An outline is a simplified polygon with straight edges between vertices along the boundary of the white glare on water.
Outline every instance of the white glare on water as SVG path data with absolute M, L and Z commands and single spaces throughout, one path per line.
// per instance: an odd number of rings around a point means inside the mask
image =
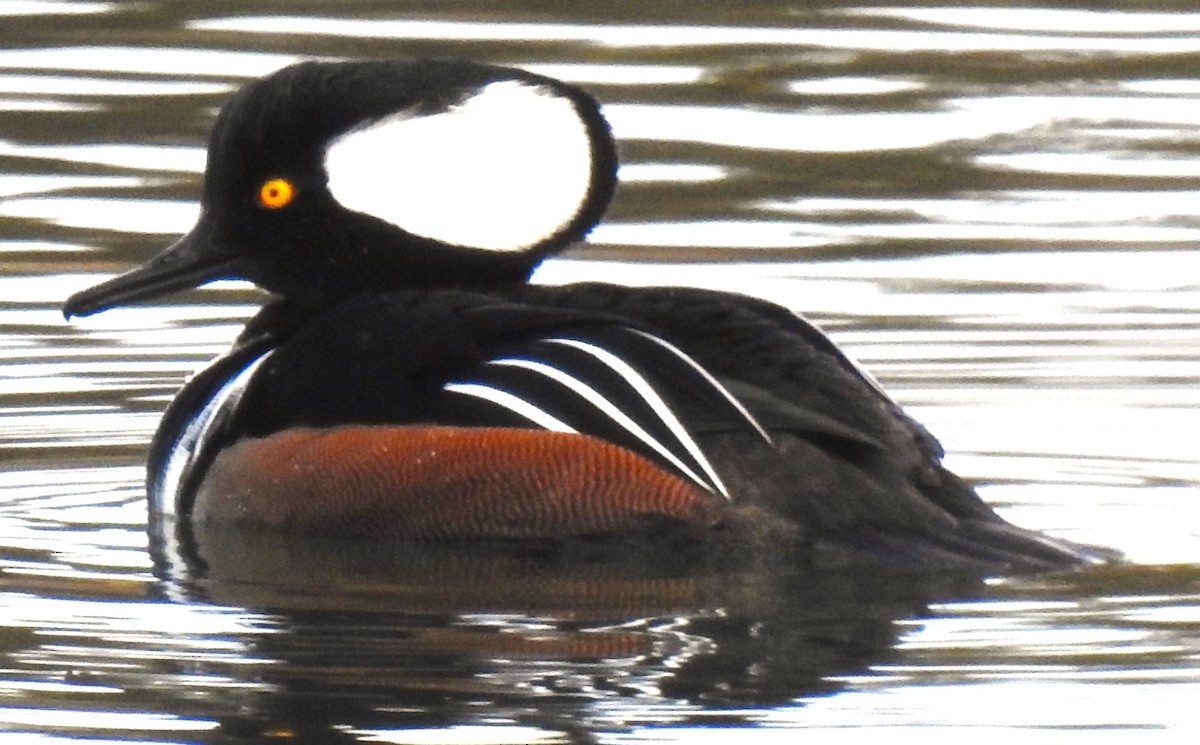
M 411 39 L 477 41 L 532 41 L 577 43 L 616 47 L 681 47 L 708 46 L 725 47 L 758 46 L 812 47 L 901 52 L 1010 51 L 1135 52 L 1148 55 L 1188 53 L 1195 50 L 1194 40 L 1186 36 L 1141 38 L 1137 36 L 960 32 L 940 30 L 866 29 L 806 27 L 798 23 L 793 27 L 712 26 L 651 24 L 639 25 L 604 24 L 590 25 L 421 20 L 353 19 L 283 16 L 249 16 L 189 22 L 191 29 L 210 31 L 309 35 L 358 38 Z

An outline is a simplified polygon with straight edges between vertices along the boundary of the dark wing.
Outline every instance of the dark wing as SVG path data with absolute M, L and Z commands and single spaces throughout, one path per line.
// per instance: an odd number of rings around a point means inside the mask
M 678 346 L 663 338 L 654 324 L 639 323 L 639 319 L 615 313 L 601 313 L 589 307 L 575 308 L 569 305 L 572 295 L 551 299 L 568 302 L 561 308 L 497 301 L 467 310 L 472 326 L 481 329 L 480 338 L 505 339 L 516 333 L 531 340 L 547 334 L 585 335 L 591 342 L 612 352 L 642 370 L 653 373 L 657 387 L 668 393 L 674 406 L 687 414 L 688 427 L 697 433 L 756 431 L 763 441 L 771 441 L 762 419 L 773 421 L 776 429 L 796 429 L 845 447 L 881 449 L 884 445 L 861 432 L 819 412 L 786 405 L 761 406 L 753 415 L 745 402 L 756 394 L 729 377 L 720 380 L 706 367 Z M 623 292 L 629 288 L 612 288 Z
M 766 450 L 744 433 L 703 426 L 694 427 L 700 443 L 737 497 L 795 521 L 824 544 L 902 561 L 1011 563 L 1026 566 L 1058 566 L 1112 556 L 1047 538 L 1005 523 L 967 484 L 941 465 L 943 450 L 935 438 L 885 394 L 878 385 L 812 324 L 779 305 L 735 294 L 689 288 L 633 288 L 599 284 L 582 284 L 557 287 L 528 286 L 517 294 L 539 304 L 615 314 L 651 330 L 680 349 L 719 380 L 767 431 L 776 447 Z

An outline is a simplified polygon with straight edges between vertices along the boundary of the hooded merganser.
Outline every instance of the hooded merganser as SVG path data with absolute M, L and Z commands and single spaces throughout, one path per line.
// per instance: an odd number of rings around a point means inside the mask
M 557 80 L 510 68 L 442 60 L 399 62 L 300 63 L 246 86 L 222 108 L 212 133 L 199 220 L 189 233 L 143 266 L 69 298 L 63 312 L 70 318 L 220 278 L 246 278 L 278 296 L 250 321 L 232 350 L 189 381 L 168 409 L 150 448 L 148 492 L 152 513 L 281 529 L 407 539 L 493 539 L 680 534 L 702 540 L 788 542 L 891 562 L 1057 568 L 1101 561 L 1108 554 L 1022 530 L 1002 520 L 964 482 L 941 466 L 941 446 L 816 328 L 782 307 L 741 295 L 687 288 L 635 288 L 594 283 L 549 287 L 526 282 L 541 260 L 584 236 L 600 218 L 615 188 L 616 151 L 607 123 L 589 94 Z

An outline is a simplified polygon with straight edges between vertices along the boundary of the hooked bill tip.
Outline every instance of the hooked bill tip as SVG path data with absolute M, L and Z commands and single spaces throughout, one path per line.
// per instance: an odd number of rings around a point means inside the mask
M 112 305 L 102 302 L 96 295 L 97 290 L 103 287 L 108 283 L 103 283 L 72 294 L 62 305 L 62 313 L 65 320 L 70 320 L 76 317 L 85 317 L 106 309 Z
M 64 319 L 69 321 L 73 318 L 88 316 L 110 307 L 101 303 L 94 297 L 96 289 L 103 286 L 102 284 L 73 294 L 64 302 L 61 309 Z

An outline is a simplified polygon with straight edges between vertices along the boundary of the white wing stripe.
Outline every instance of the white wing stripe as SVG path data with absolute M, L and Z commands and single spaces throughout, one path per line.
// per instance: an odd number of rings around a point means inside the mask
M 592 387 L 560 370 L 544 363 L 525 359 L 506 358 L 491 361 L 487 364 L 522 368 L 543 375 L 568 388 L 587 401 L 671 463 L 699 485 L 708 490 L 709 485 L 665 446 Z
M 274 350 L 269 350 L 252 360 L 240 371 L 226 380 L 204 405 L 200 412 L 188 422 L 184 429 L 170 446 L 162 471 L 160 486 L 149 496 L 155 503 L 151 505 L 152 509 L 163 514 L 176 514 L 184 479 L 208 445 L 213 433 L 213 427 L 220 424 L 223 413 L 234 410 L 254 374 Z
M 728 493 L 720 478 L 699 446 L 663 399 L 644 377 L 625 361 L 608 350 L 590 343 L 568 338 L 553 338 L 546 341 L 579 349 L 589 354 L 621 375 L 650 406 L 679 442 L 706 473 L 712 483 L 722 495 L 728 498 Z
M 638 335 L 657 344 L 670 352 L 691 367 L 699 374 L 733 406 L 761 436 L 768 443 L 772 443 L 770 436 L 738 399 L 731 394 L 724 386 L 701 365 L 677 347 L 663 339 L 643 331 L 631 328 L 629 330 Z
M 448 383 L 442 387 L 447 391 L 471 396 L 491 402 L 523 417 L 546 430 L 568 433 L 577 433 L 577 430 L 556 417 L 511 393 L 485 385 L 472 383 Z

